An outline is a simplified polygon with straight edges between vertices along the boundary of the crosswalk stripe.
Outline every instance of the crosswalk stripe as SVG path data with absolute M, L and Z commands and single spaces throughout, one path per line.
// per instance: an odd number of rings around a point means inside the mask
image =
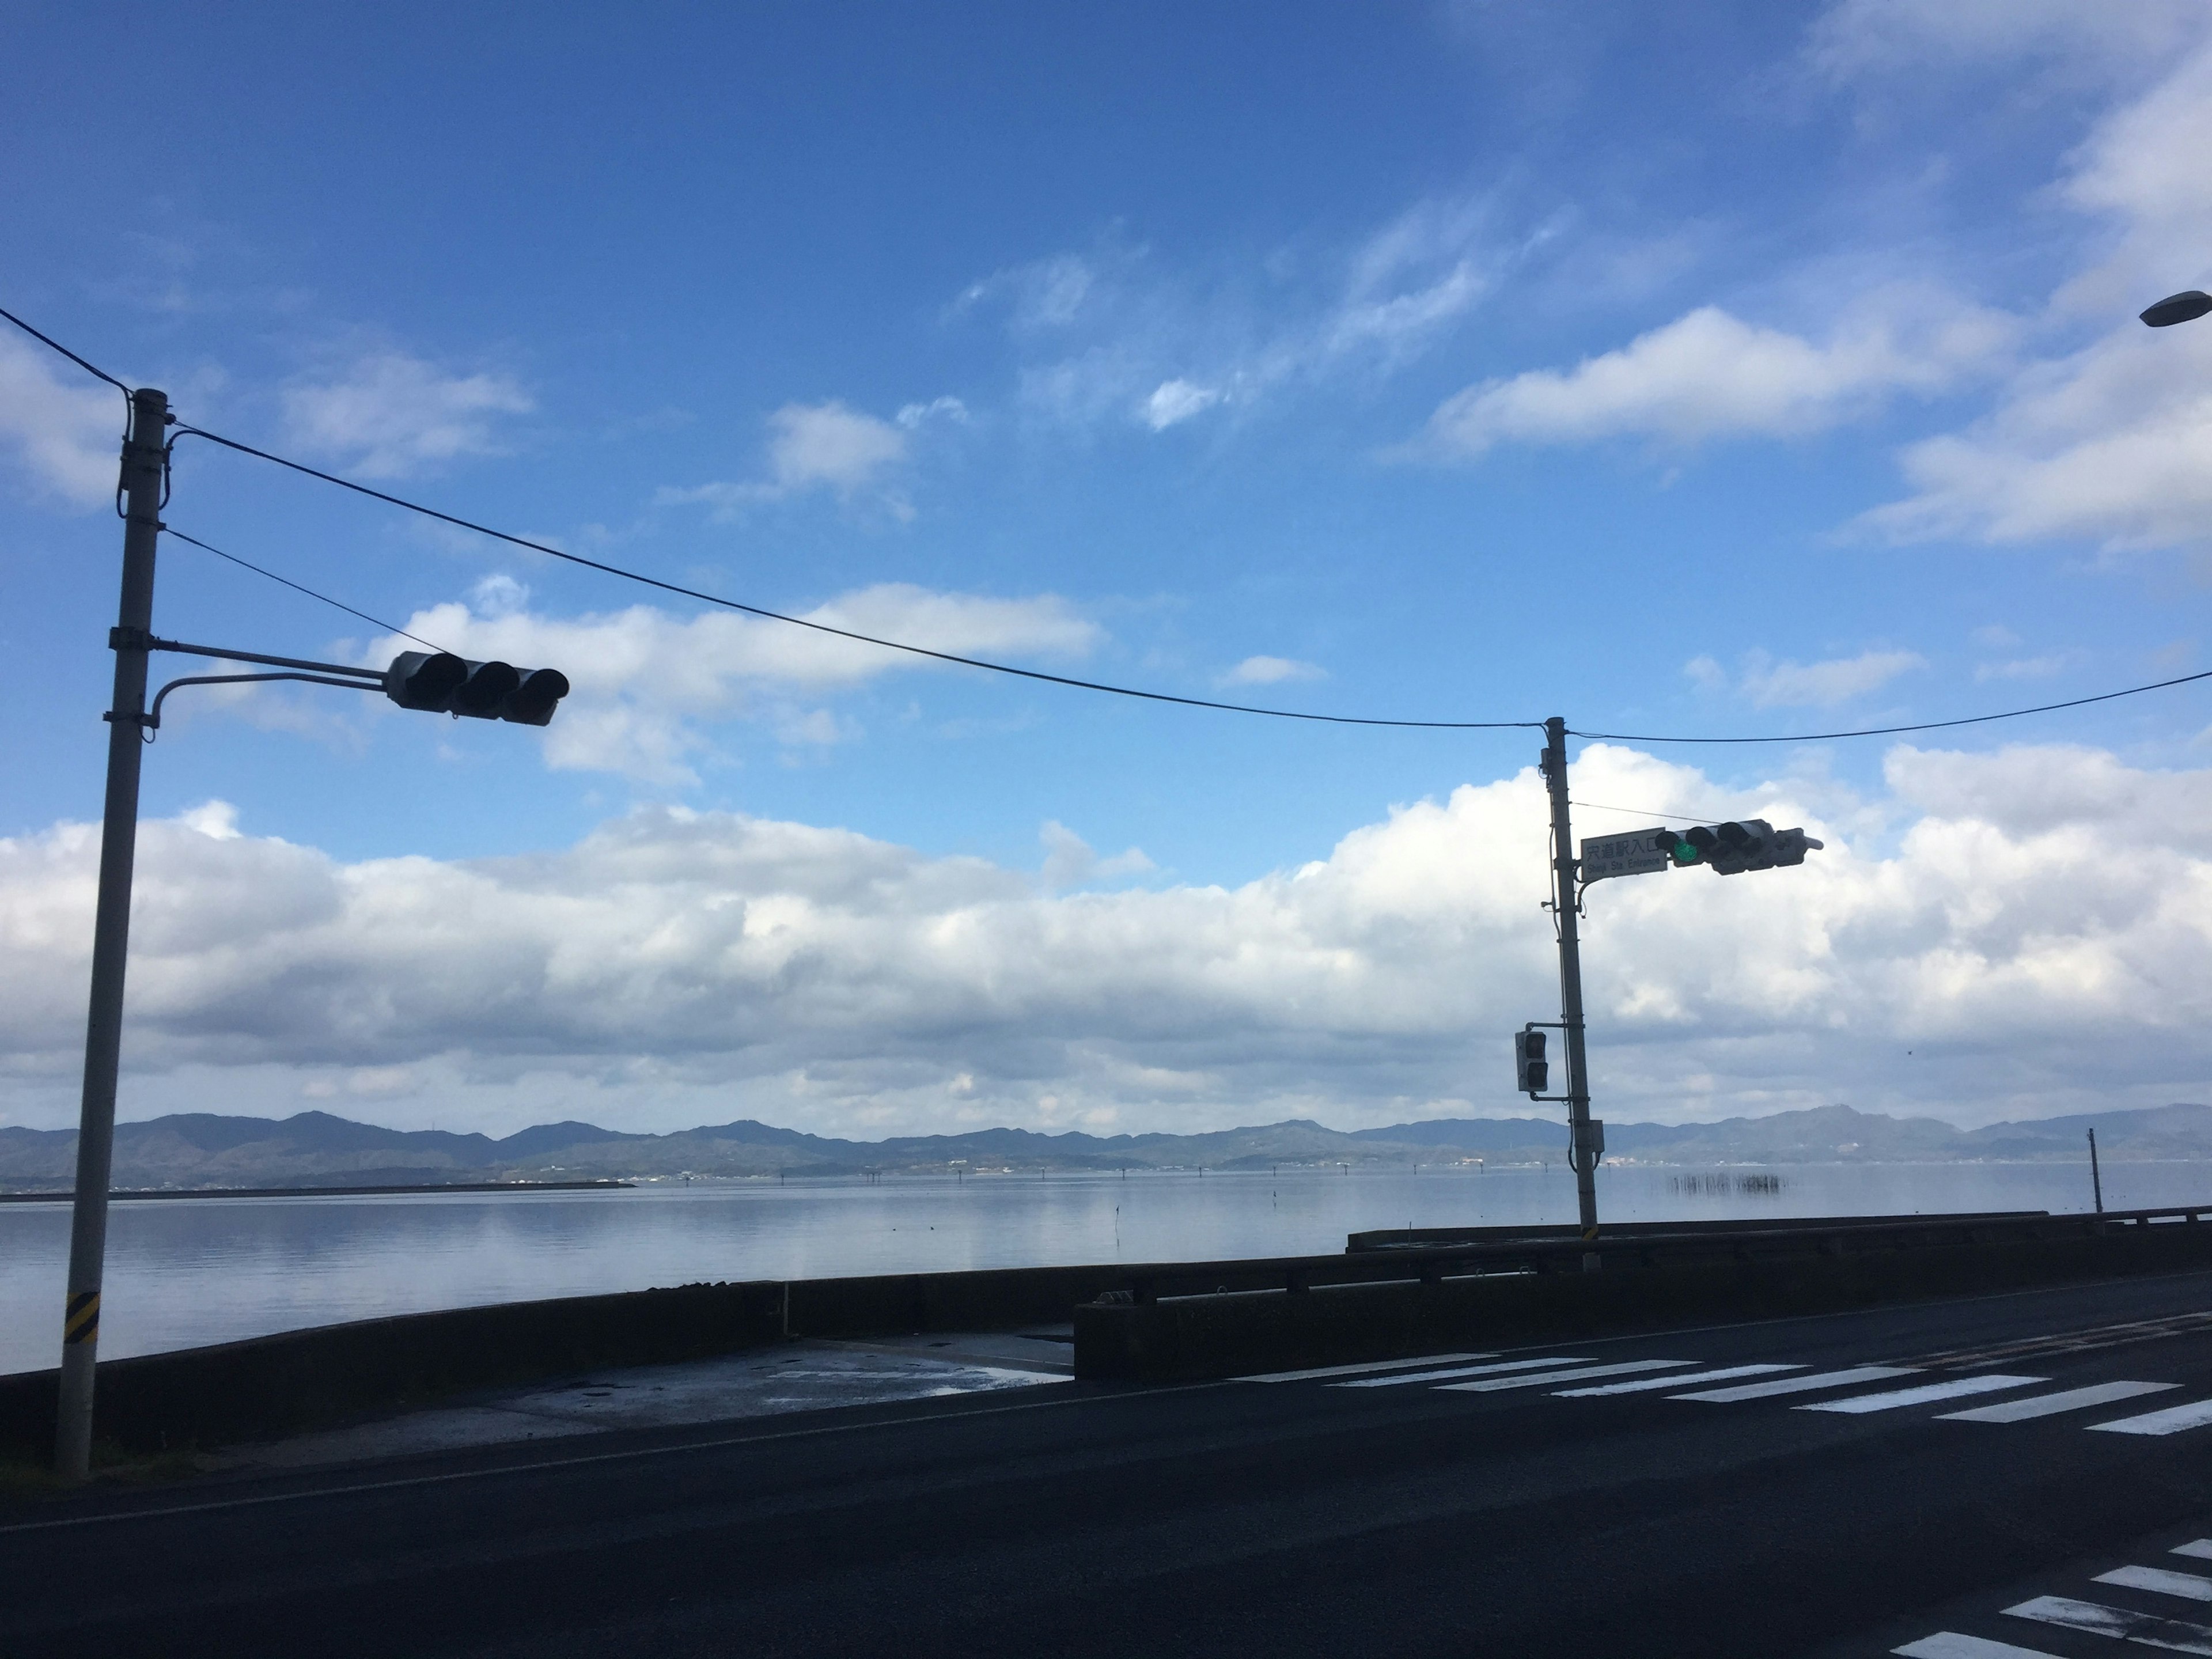
M 2199 1539 L 2176 1547 L 2168 1553 L 2196 1559 L 2212 1559 L 2212 1539 Z
M 2003 1610 L 2008 1615 L 2192 1655 L 2212 1656 L 2212 1627 L 2062 1597 L 2041 1596 Z
M 1397 1370 L 1417 1367 L 1446 1365 L 1461 1362 L 1487 1359 L 1495 1356 L 1488 1353 L 1443 1353 L 1410 1358 L 1322 1367 L 1235 1377 L 1231 1381 L 1252 1383 L 1273 1383 Z
M 2097 1576 L 2093 1582 L 2170 1595 L 2199 1601 L 2212 1601 L 2212 1579 L 2197 1574 L 2134 1565 L 2126 1565 Z
M 2112 1382 L 1942 1414 L 1940 1420 L 2010 1423 L 2111 1403 L 2118 1401 L 2178 1388 L 2179 1384 L 2154 1382 Z
M 1555 1356 L 1493 1364 L 1419 1371 L 1329 1384 L 1336 1388 L 1372 1388 L 1398 1386 L 1480 1375 L 1534 1370 L 1545 1367 L 1571 1366 L 1590 1363 L 1587 1358 Z
M 1892 1654 L 1909 1659 L 2057 1659 L 2045 1650 L 2027 1649 L 2008 1644 L 1945 1631 L 1892 1650 Z
M 1547 1383 L 1692 1366 L 1699 1362 L 1679 1360 L 1643 1360 L 1577 1368 L 1537 1374 L 1495 1377 L 1442 1385 L 1443 1391 L 1486 1392 L 1543 1385 Z
M 1796 1407 L 1795 1410 L 1850 1414 L 1863 1414 L 1917 1406 L 1966 1395 L 1986 1393 L 2041 1383 L 2048 1378 L 1982 1373 L 1905 1389 Z
M 2089 1425 L 2090 1431 L 2151 1436 L 2163 1436 L 2212 1424 L 2212 1400 L 2193 1401 L 2136 1416 Z
M 1601 1397 L 1703 1383 L 1748 1376 L 1803 1370 L 1802 1365 L 1771 1364 L 1753 1364 L 1703 1372 L 1690 1376 L 1670 1376 L 1556 1391 L 1555 1398 Z
M 1671 1399 L 1728 1403 L 1796 1393 L 1849 1387 L 1858 1383 L 1884 1381 L 1893 1377 L 1915 1374 L 1916 1367 L 1870 1365 L 1835 1371 L 1672 1395 Z

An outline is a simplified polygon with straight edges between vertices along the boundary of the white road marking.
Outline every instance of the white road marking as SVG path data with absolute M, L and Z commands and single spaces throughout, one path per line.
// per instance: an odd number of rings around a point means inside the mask
M 1478 1381 L 1443 1384 L 1441 1391 L 1486 1392 L 1543 1385 L 1556 1382 L 1577 1381 L 1583 1379 L 1692 1366 L 1700 1362 L 1680 1360 L 1644 1360 L 1596 1365 L 1529 1375 L 1493 1377 Z
M 1992 1392 L 2041 1383 L 2049 1378 L 1981 1373 L 1905 1389 L 1801 1406 L 1796 1410 L 1851 1414 L 1863 1414 L 1917 1406 L 1962 1395 Z
M 2111 1403 L 2118 1401 L 2178 1388 L 2176 1383 L 2149 1382 L 2113 1382 L 1942 1414 L 1939 1420 L 2009 1423 Z
M 1754 1364 L 1704 1372 L 1687 1376 L 1674 1376 L 1557 1391 L 1556 1397 L 1571 1398 L 1606 1396 L 1678 1387 L 1686 1384 L 1708 1382 L 1741 1376 L 1803 1370 L 1802 1364 Z
M 1231 1381 L 1252 1383 L 1274 1383 L 1405 1370 L 1414 1367 L 1447 1365 L 1461 1362 L 1487 1359 L 1495 1357 L 1488 1353 L 1443 1353 L 1413 1358 L 1315 1368 L 1237 1377 Z
M 2163 1436 L 2212 1424 L 2212 1399 L 2191 1402 L 2132 1417 L 2088 1425 L 2090 1431 L 2151 1436 Z
M 1426 1382 L 1458 1377 L 1534 1370 L 1545 1367 L 1570 1366 L 1590 1363 L 1587 1358 L 1555 1356 L 1487 1364 L 1427 1370 L 1329 1384 L 1337 1388 L 1376 1388 Z
M 1893 1654 L 1909 1659 L 2057 1659 L 2044 1650 L 2025 1649 L 2012 1644 L 1944 1631 L 1891 1650 Z
M 2126 1565 L 2097 1576 L 2094 1582 L 2174 1595 L 2198 1601 L 2212 1601 L 2212 1579 L 2201 1575 L 2136 1565 Z
M 2212 1539 L 2199 1539 L 2174 1547 L 2169 1553 L 2194 1559 L 2212 1559 Z
M 1915 1373 L 1918 1368 L 1909 1366 L 1863 1366 L 1852 1369 L 1668 1396 L 1675 1399 L 1727 1403 L 1827 1389 L 1838 1389 Z
M 2061 1597 L 2042 1596 L 2003 1610 L 2007 1614 L 2102 1636 L 2128 1639 L 2140 1644 L 2194 1655 L 2212 1656 L 2212 1627 Z

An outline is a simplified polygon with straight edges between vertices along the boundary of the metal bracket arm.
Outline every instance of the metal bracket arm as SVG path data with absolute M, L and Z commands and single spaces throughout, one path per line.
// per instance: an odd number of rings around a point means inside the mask
M 162 702 L 174 690 L 188 685 L 275 681 L 290 681 L 329 685 L 366 691 L 381 690 L 383 679 L 380 674 L 372 678 L 341 679 L 326 675 L 296 672 L 263 673 L 185 677 L 167 683 L 158 690 L 147 714 L 135 720 L 145 730 L 159 730 Z M 103 718 L 112 720 L 118 717 L 110 714 Z

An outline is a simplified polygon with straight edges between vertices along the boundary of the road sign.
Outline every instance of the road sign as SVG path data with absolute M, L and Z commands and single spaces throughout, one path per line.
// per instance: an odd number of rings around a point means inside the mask
M 1581 842 L 1580 876 L 1584 884 L 1607 878 L 1659 872 L 1671 867 L 1671 859 L 1660 837 L 1671 835 L 1661 828 L 1631 833 L 1585 838 Z

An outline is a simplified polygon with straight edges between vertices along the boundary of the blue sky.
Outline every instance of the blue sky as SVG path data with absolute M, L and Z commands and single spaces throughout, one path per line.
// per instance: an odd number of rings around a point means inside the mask
M 0 59 L 0 301 L 204 425 L 538 539 L 752 603 L 1081 677 L 1322 712 L 1738 736 L 1941 718 L 2096 692 L 2203 667 L 2212 324 L 2151 335 L 2133 312 L 2203 278 L 2212 187 L 2190 176 L 2212 118 L 2212 33 L 2199 6 L 1844 0 L 1827 5 L 1038 6 L 439 9 L 16 10 Z M 1516 1108 L 1486 1080 L 1502 1032 L 1545 1012 L 1532 736 L 1327 728 L 1133 704 L 779 635 L 188 442 L 179 448 L 171 525 L 446 645 L 562 667 L 579 689 L 546 734 L 404 714 L 335 690 L 180 695 L 146 771 L 151 881 L 200 920 L 142 975 L 125 1115 L 222 1098 L 502 1125 L 562 1109 L 657 1127 L 749 1114 L 847 1131 L 1001 1121 L 1151 1128 L 1310 1112 L 1340 1122 Z M 1692 1116 L 1842 1099 L 1972 1121 L 2076 1106 L 2102 1087 L 2081 1047 L 2101 1018 L 2136 1031 L 2120 1086 L 2148 1103 L 2201 1095 L 2212 1054 L 2171 1036 L 2193 1022 L 2199 831 L 2139 820 L 2143 799 L 2199 800 L 2207 700 L 2189 690 L 1942 739 L 1953 767 L 1881 744 L 1616 754 L 1610 801 L 1686 817 L 1780 800 L 1835 837 L 1826 872 L 1723 902 L 1683 878 L 1618 902 L 1648 915 L 1617 953 L 1615 1115 Z M 96 814 L 118 527 L 107 509 L 118 398 L 32 345 L 0 341 L 0 626 L 20 690 L 0 705 L 15 972 L 41 989 L 15 1028 L 2 1120 L 69 1116 L 68 1000 L 81 983 L 82 823 Z M 446 880 L 489 879 L 501 896 L 441 958 L 553 985 L 562 945 L 532 892 L 604 910 L 600 960 L 632 965 L 526 1040 L 483 1018 L 356 1029 L 422 941 L 394 921 Z M 391 637 L 171 540 L 156 599 L 161 632 L 241 648 L 368 661 Z M 1399 901 L 1292 929 L 1320 981 L 1212 987 L 1286 946 L 1249 914 L 1396 835 L 1401 885 L 1440 894 L 1485 858 L 1500 933 Z M 665 922 L 718 908 L 805 916 L 791 959 L 668 958 Z M 702 890 L 694 865 L 633 891 L 607 848 L 706 824 L 751 874 Z M 2094 905 L 2096 848 L 2136 836 L 2176 863 Z M 1198 927 L 1213 955 L 1148 978 L 1148 946 L 1075 972 L 1085 952 Z M 303 858 L 326 893 L 266 915 L 237 898 Z M 276 963 L 338 990 L 288 1024 L 267 1010 Z M 921 884 L 905 896 L 830 901 L 884 857 Z M 1954 1069 L 1875 1063 L 1923 1022 Z M 810 848 L 807 876 L 754 854 L 787 830 Z M 1021 938 L 963 957 L 946 940 L 969 923 Z M 1915 890 L 1911 943 L 1868 915 Z M 1788 984 L 1788 1062 L 1758 1048 Z M 1727 964 L 1761 951 L 1763 993 L 1730 988 Z M 1427 811 L 1468 838 L 1410 853 Z M 1069 973 L 1047 1011 L 1002 988 Z M 940 1009 L 916 988 L 949 980 L 975 1000 Z M 799 980 L 822 1000 L 771 1018 Z

